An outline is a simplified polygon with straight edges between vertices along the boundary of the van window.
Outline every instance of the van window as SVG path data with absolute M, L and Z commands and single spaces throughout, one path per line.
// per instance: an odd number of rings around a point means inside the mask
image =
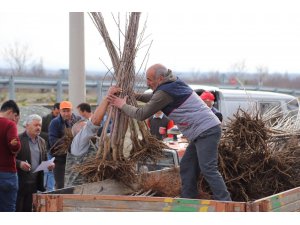
M 272 112 L 277 113 L 281 111 L 282 111 L 282 110 L 280 102 L 259 102 L 260 115 L 262 115 L 267 112 L 271 110 L 275 110 Z
M 292 100 L 287 102 L 286 103 L 287 109 L 289 112 L 291 116 L 297 115 L 299 110 L 299 105 L 297 100 L 295 99 Z

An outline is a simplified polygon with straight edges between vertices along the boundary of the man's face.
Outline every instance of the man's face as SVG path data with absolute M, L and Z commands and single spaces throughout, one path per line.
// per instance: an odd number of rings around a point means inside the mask
M 29 135 L 34 138 L 38 136 L 40 134 L 41 130 L 41 128 L 42 122 L 38 120 L 33 120 L 31 123 L 27 124 L 26 125 L 26 130 Z
M 79 107 L 78 106 L 77 110 L 79 114 L 82 118 L 87 118 L 88 119 L 85 111 L 81 111 Z
M 63 119 L 63 120 L 67 121 L 65 120 L 71 120 L 72 116 L 72 109 L 66 108 L 62 109 L 60 109 L 60 114 Z
M 17 124 L 18 124 L 20 117 L 17 113 L 13 112 L 13 110 L 8 110 L 7 114 L 7 118 L 13 121 Z
M 214 101 L 208 100 L 207 100 L 203 100 L 210 109 L 213 105 L 214 103 Z
M 60 111 L 60 110 L 56 108 L 52 110 L 52 115 L 55 117 L 59 115 Z
M 147 86 L 154 91 L 158 87 L 162 80 L 161 77 L 162 76 L 156 77 L 154 71 L 150 70 L 151 71 L 147 71 L 147 76 L 146 74 L 147 80 Z
M 15 115 L 14 120 L 16 124 L 18 124 L 20 119 L 20 115 L 19 115 L 15 113 Z
M 163 113 L 162 111 L 159 111 L 156 113 L 155 114 L 156 117 L 160 117 Z

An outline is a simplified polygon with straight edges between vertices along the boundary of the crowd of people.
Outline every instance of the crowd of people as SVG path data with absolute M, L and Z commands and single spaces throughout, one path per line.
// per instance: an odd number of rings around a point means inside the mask
M 146 73 L 148 86 L 154 91 L 150 94 L 135 94 L 138 100 L 147 103 L 139 108 L 126 104 L 126 98 L 122 99 L 116 95 L 121 89 L 114 86 L 110 87 L 106 96 L 93 113 L 89 103 L 84 102 L 76 106 L 77 114 L 73 113 L 74 107 L 70 101 L 64 101 L 54 104 L 51 113 L 43 117 L 36 114 L 29 115 L 24 122 L 25 131 L 18 135 L 17 126 L 20 115 L 19 107 L 12 99 L 3 103 L 0 110 L 0 211 L 33 211 L 32 198 L 33 193 L 48 191 L 81 184 L 83 183 L 83 178 L 71 168 L 75 165 L 82 163 L 88 158 L 96 153 L 97 143 L 92 141 L 93 137 L 101 135 L 101 129 L 106 116 L 106 111 L 109 104 L 118 108 L 130 117 L 146 122 L 152 135 L 156 136 L 160 141 L 174 136 L 168 132 L 175 125 L 188 140 L 189 144 L 180 163 L 180 173 L 182 184 L 181 198 L 197 198 L 198 193 L 197 188 L 198 177 L 201 172 L 208 183 L 216 200 L 231 201 L 230 195 L 223 179 L 218 170 L 217 148 L 221 135 L 222 114 L 213 106 L 215 98 L 212 93 L 205 91 L 199 96 L 187 85 L 162 64 L 155 64 L 148 69 Z M 68 128 L 72 134 L 73 139 L 66 154 L 55 157 L 54 162 L 49 165 L 46 171 L 35 171 L 42 161 L 50 160 L 54 157 L 50 150 L 65 134 Z

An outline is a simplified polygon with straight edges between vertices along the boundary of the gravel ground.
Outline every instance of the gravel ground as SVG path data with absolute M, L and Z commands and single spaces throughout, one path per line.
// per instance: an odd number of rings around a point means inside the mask
M 51 110 L 45 107 L 36 105 L 31 105 L 33 106 L 19 106 L 20 110 L 20 120 L 18 124 L 18 133 L 22 133 L 25 129 L 24 130 L 23 124 L 25 120 L 27 117 L 28 116 L 32 114 L 37 114 L 41 116 L 42 117 L 50 113 L 51 111 Z

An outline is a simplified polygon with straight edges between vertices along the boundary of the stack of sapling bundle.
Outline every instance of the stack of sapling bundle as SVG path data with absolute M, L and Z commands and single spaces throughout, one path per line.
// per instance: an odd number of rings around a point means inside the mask
M 92 182 L 112 178 L 130 183 L 135 180 L 136 166 L 137 162 L 150 159 L 155 161 L 163 156 L 162 149 L 166 147 L 164 144 L 151 135 L 146 126 L 145 122 L 140 122 L 130 118 L 118 109 L 114 107 L 109 107 L 108 117 L 102 131 L 100 138 L 98 151 L 96 157 L 91 159 L 86 163 L 76 168 L 86 177 L 88 181 Z M 136 82 L 135 65 L 134 61 L 138 50 L 143 40 L 144 28 L 137 41 L 140 13 L 129 13 L 126 22 L 126 29 L 124 33 L 124 40 L 123 51 L 119 48 L 119 55 L 114 43 L 111 39 L 105 24 L 104 19 L 101 13 L 94 12 L 89 14 L 102 37 L 104 41 L 112 62 L 114 73 L 115 85 L 122 88 L 122 92 L 118 95 L 121 97 L 127 96 L 127 103 L 134 106 L 138 106 L 134 93 L 134 86 Z M 129 156 L 125 157 L 124 152 L 124 148 L 129 146 L 124 146 L 125 136 L 126 132 L 130 132 L 131 147 Z M 111 131 L 108 136 L 107 132 L 110 120 L 112 120 Z M 118 22 L 119 35 L 123 34 L 120 27 L 120 23 Z
M 296 128 L 296 119 L 288 116 L 284 116 L 275 108 L 271 108 L 265 112 L 262 116 L 257 112 L 250 114 L 240 109 L 234 116 L 223 135 L 219 147 L 220 170 L 224 177 L 227 186 L 232 195 L 232 198 L 236 201 L 246 201 L 258 199 L 264 197 L 290 189 L 300 185 L 300 178 L 298 174 L 300 161 L 299 155 L 300 153 L 299 139 L 300 135 L 300 130 Z
M 224 178 L 229 191 L 234 201 L 247 201 L 254 200 L 269 196 L 295 187 L 300 186 L 300 144 L 299 140 L 300 136 L 299 124 L 299 120 L 288 116 L 284 116 L 274 108 L 269 110 L 261 116 L 255 109 L 250 113 L 239 109 L 223 132 L 219 147 L 219 169 Z M 170 177 L 174 182 L 168 182 L 168 179 L 161 179 L 147 175 L 143 175 L 141 186 L 145 193 L 148 189 L 156 192 L 160 196 L 168 196 L 163 194 L 169 194 L 173 197 L 177 196 L 180 192 L 180 182 L 175 182 L 179 177 L 178 171 L 174 170 Z M 208 184 L 205 181 L 200 175 L 199 184 L 199 198 L 208 199 L 212 199 Z M 173 191 L 169 192 L 171 186 Z
M 272 152 L 272 154 L 278 158 L 278 160 L 283 159 L 281 162 L 287 164 L 288 167 L 285 173 L 287 173 L 291 178 L 291 183 L 295 186 L 300 186 L 300 118 L 300 113 L 297 108 L 296 111 L 291 111 L 289 114 L 283 115 L 279 112 L 279 115 L 274 122 L 272 115 L 276 113 L 271 110 L 263 115 L 263 119 L 270 128 L 271 137 L 268 141 L 268 145 Z M 277 113 L 279 109 L 275 109 Z M 285 186 L 284 189 L 288 189 Z

